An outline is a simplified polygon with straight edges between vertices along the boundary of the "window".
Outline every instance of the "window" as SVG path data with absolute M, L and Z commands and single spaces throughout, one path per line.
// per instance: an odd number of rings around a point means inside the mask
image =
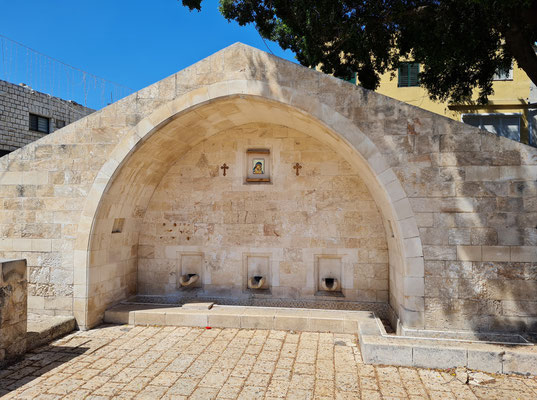
M 56 119 L 56 127 L 57 129 L 61 129 L 61 128 L 65 127 L 66 123 L 64 120 L 62 120 Z
M 49 122 L 50 122 L 49 118 L 44 117 L 33 114 L 29 114 L 29 129 L 33 131 L 36 131 L 44 133 L 48 133 L 50 132 L 49 127 Z
M 350 79 L 343 79 L 348 82 L 356 85 L 357 81 L 357 74 L 355 71 Z
M 520 141 L 520 114 L 464 114 L 462 117 L 463 122 L 479 128 L 516 141 Z
M 399 66 L 398 71 L 398 87 L 414 87 L 419 86 L 419 63 L 402 62 Z
M 494 82 L 495 81 L 498 81 L 513 80 L 513 71 L 512 67 L 507 70 L 497 70 L 493 77 Z

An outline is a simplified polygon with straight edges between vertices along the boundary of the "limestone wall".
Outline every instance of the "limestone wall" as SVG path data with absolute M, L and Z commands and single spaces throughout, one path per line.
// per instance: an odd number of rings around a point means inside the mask
M 182 254 L 201 254 L 204 262 L 204 289 L 208 293 L 238 297 L 243 294 L 247 255 L 269 257 L 271 265 L 271 295 L 277 298 L 313 298 L 316 290 L 315 279 L 316 257 L 334 257 L 337 264 L 341 263 L 344 275 L 343 298 L 335 299 L 374 302 L 388 302 L 388 254 L 383 223 L 376 204 L 357 171 L 332 149 L 303 133 L 287 127 L 267 124 L 247 124 L 215 135 L 195 146 L 177 161 L 164 176 L 149 203 L 140 231 L 138 273 L 138 292 L 144 294 L 161 294 L 180 293 L 177 288 L 177 274 Z M 270 184 L 245 183 L 245 157 L 247 148 L 270 148 L 272 164 Z M 293 166 L 297 161 L 302 165 L 297 177 Z M 220 167 L 225 163 L 230 167 L 225 177 Z
M 248 123 L 277 123 L 306 133 L 342 156 L 359 174 L 380 211 L 387 234 L 390 303 L 405 326 L 420 329 L 536 329 L 537 313 L 537 149 L 504 139 L 293 64 L 240 44 L 230 47 L 174 75 L 0 159 L 0 257 L 29 259 L 29 309 L 43 313 L 75 315 L 82 327 L 97 324 L 105 307 L 135 292 L 138 259 L 140 228 L 148 205 L 163 176 L 190 149 L 219 132 Z M 125 219 L 121 235 L 111 233 L 116 219 Z
M 27 293 L 26 264 L 26 260 L 14 260 L 12 261 L 0 261 L 0 368 L 7 363 L 15 359 L 25 353 L 26 349 L 27 315 Z

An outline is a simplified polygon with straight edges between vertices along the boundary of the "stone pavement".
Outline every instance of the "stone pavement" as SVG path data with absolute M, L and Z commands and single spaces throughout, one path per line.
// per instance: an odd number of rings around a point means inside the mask
M 494 383 L 478 386 L 467 385 L 460 382 L 449 372 L 422 369 L 363 365 L 355 335 L 321 333 L 234 329 L 212 329 L 173 327 L 151 327 L 117 325 L 105 326 L 86 332 L 75 332 L 62 339 L 27 354 L 24 360 L 0 372 L 0 396 L 5 399 L 204 399 L 362 399 L 537 399 L 537 379 L 515 376 L 498 375 Z

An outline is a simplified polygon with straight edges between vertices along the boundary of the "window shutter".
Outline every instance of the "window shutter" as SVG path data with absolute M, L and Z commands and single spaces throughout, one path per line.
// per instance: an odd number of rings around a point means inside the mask
M 45 133 L 49 133 L 49 122 L 48 118 L 40 117 L 38 117 L 38 131 L 41 132 Z
M 33 114 L 29 114 L 29 129 L 33 131 L 36 131 L 44 133 L 50 133 L 50 122 L 49 118 L 43 117 Z
M 398 87 L 412 87 L 419 86 L 419 64 L 417 63 L 402 62 L 399 66 L 398 73 Z
M 399 67 L 398 75 L 399 79 L 398 86 L 401 87 L 408 87 L 409 80 L 408 79 L 409 74 L 408 72 L 409 68 L 409 64 L 407 63 L 401 63 Z
M 29 116 L 29 129 L 35 131 L 39 130 L 38 129 L 38 119 L 37 115 L 31 114 Z
M 419 64 L 417 63 L 411 63 L 413 64 L 409 64 L 409 79 L 408 86 L 418 86 L 419 84 Z

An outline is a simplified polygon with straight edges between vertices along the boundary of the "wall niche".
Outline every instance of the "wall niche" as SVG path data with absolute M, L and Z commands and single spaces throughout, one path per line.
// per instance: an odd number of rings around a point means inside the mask
M 246 166 L 246 183 L 271 183 L 271 156 L 270 149 L 264 148 L 257 148 L 253 149 L 247 149 Z
M 341 256 L 333 255 L 321 255 L 315 257 L 316 295 L 343 296 L 342 290 L 343 284 L 342 280 L 343 276 L 343 265 Z
M 203 269 L 203 253 L 197 253 L 187 252 L 185 253 L 178 253 L 178 264 L 176 278 L 176 287 L 179 289 L 193 289 L 202 287 Z
M 255 293 L 266 293 L 270 291 L 271 275 L 271 270 L 270 255 L 266 254 L 244 254 L 244 281 L 243 286 L 245 290 Z

